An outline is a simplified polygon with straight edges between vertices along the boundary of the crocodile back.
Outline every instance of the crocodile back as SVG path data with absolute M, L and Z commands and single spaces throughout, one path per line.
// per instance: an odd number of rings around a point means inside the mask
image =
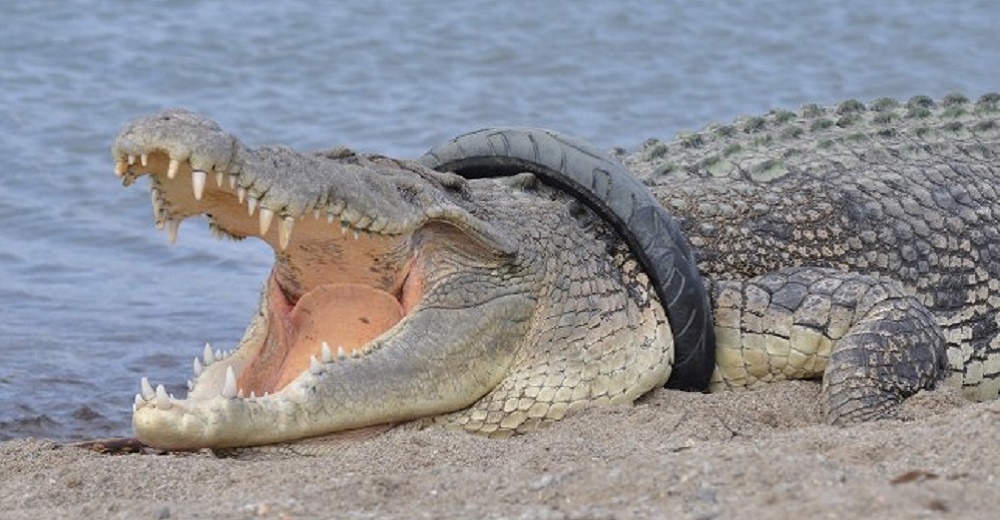
M 973 102 L 955 94 L 937 102 L 921 96 L 903 104 L 883 99 L 866 105 L 851 100 L 831 109 L 808 106 L 797 112 L 774 111 L 763 117 L 739 119 L 734 124 L 712 126 L 701 132 L 681 135 L 669 142 L 651 141 L 624 161 L 641 176 L 680 223 L 692 245 L 702 274 L 714 279 L 746 278 L 787 267 L 807 265 L 830 267 L 898 280 L 934 313 L 947 338 L 949 363 L 971 397 L 990 398 L 1000 390 L 1000 171 L 1000 95 L 990 93 Z

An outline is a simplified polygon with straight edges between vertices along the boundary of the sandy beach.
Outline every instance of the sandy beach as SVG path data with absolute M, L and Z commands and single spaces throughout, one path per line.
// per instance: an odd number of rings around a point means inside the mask
M 256 456 L 249 458 L 219 458 L 209 453 L 111 456 L 26 438 L 0 444 L 0 517 L 13 520 L 47 518 L 212 519 L 395 518 L 694 518 L 884 518 L 993 518 L 1000 505 L 1000 402 L 969 403 L 948 389 L 916 395 L 904 405 L 900 418 L 843 428 L 823 425 L 818 417 L 817 382 L 785 382 L 755 392 L 700 394 L 659 389 L 632 406 L 590 408 L 538 433 L 500 441 L 437 428 L 418 430 L 397 429 L 321 457 Z

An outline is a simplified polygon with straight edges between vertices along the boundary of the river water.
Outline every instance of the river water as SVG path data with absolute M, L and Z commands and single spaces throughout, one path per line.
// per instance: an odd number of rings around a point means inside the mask
M 409 158 L 456 134 L 487 125 L 514 124 L 544 126 L 581 136 L 603 147 L 634 147 L 650 136 L 665 137 L 744 114 L 816 103 L 963 92 L 972 97 L 1000 89 L 1000 5 L 993 0 L 881 2 L 865 0 L 731 1 L 524 1 L 446 0 L 415 2 L 371 0 L 252 2 L 25 0 L 0 6 L 0 439 L 39 435 L 62 440 L 128 434 L 132 399 L 142 375 L 182 395 L 192 359 L 206 341 L 231 349 L 255 309 L 258 290 L 269 268 L 270 250 L 258 243 L 214 242 L 201 221 L 186 222 L 175 247 L 154 229 L 145 190 L 122 190 L 113 175 L 109 147 L 113 135 L 128 120 L 177 105 L 208 115 L 252 145 L 283 143 L 305 150 L 340 144 Z

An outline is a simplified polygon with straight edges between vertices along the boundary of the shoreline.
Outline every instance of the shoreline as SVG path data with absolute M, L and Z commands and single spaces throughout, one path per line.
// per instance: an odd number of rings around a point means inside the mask
M 19 439 L 0 443 L 0 507 L 4 518 L 389 518 L 732 518 L 752 510 L 757 517 L 784 518 L 907 518 L 945 515 L 964 518 L 991 518 L 1000 507 L 1000 401 L 972 404 L 948 389 L 919 394 L 904 403 L 900 418 L 841 428 L 819 422 L 816 382 L 780 382 L 752 392 L 699 394 L 660 389 L 632 405 L 591 407 L 540 432 L 507 439 L 491 439 L 435 427 L 422 430 L 396 429 L 321 457 L 254 456 L 248 459 L 223 459 L 207 453 L 109 456 L 41 440 Z

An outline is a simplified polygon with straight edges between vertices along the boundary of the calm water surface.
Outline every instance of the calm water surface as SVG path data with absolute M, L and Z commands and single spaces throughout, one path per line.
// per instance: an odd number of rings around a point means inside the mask
M 757 1 L 744 6 L 722 1 L 456 1 L 394 2 L 375 0 L 258 2 L 226 7 L 222 2 L 57 0 L 4 2 L 0 15 L 0 440 L 28 435 L 65 439 L 128 434 L 131 400 L 143 375 L 182 395 L 192 359 L 206 341 L 230 349 L 254 312 L 258 289 L 269 268 L 270 252 L 262 244 L 214 242 L 202 221 L 186 221 L 178 244 L 168 248 L 164 235 L 155 231 L 145 190 L 122 190 L 113 176 L 109 148 L 113 135 L 128 120 L 177 105 L 209 115 L 251 145 L 285 143 L 304 150 L 341 144 L 397 156 L 413 156 L 454 135 L 489 124 L 541 125 L 577 134 L 603 147 L 634 147 L 649 136 L 663 137 L 740 115 L 819 102 L 961 92 L 974 96 L 1000 89 L 1000 4 L 992 0 L 884 2 L 849 0 Z

